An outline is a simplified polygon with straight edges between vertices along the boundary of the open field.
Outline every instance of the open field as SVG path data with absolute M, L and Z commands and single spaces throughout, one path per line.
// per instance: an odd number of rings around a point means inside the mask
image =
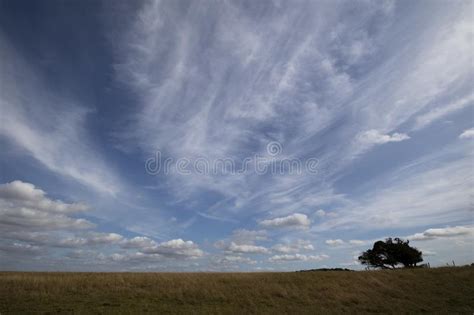
M 473 314 L 474 308 L 474 268 L 470 267 L 355 272 L 333 271 L 298 272 L 288 273 L 44 273 L 0 272 L 0 314 L 19 313 L 141 313 L 145 312 L 178 313 L 336 313 L 344 312 L 387 313 L 425 312 Z

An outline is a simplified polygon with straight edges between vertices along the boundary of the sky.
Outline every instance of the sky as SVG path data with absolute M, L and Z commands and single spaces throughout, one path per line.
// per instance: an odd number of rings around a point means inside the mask
M 432 266 L 474 263 L 474 178 L 473 1 L 302 1 L 213 1 L 209 0 L 121 1 L 1 1 L 0 11 L 0 270 L 99 271 L 283 271 L 329 267 L 362 269 L 356 258 L 377 240 L 401 236 L 423 252 L 424 261 Z

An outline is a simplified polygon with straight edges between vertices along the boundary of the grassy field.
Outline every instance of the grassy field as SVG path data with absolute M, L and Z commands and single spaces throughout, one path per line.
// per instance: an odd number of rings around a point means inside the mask
M 274 313 L 353 313 L 461 313 L 472 314 L 474 310 L 474 268 L 470 267 L 383 271 L 363 271 L 359 272 L 329 271 L 282 273 L 30 273 L 0 272 L 0 313 L 74 313 L 78 314 L 117 313 L 133 314 L 149 312 L 172 313 L 217 313 L 221 314 Z

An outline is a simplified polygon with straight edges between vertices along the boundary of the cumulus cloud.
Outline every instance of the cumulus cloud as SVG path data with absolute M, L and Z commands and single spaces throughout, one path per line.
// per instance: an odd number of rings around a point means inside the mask
M 121 245 L 122 247 L 127 248 L 147 248 L 152 247 L 157 245 L 157 243 L 153 240 L 147 237 L 143 236 L 138 236 L 130 239 L 124 240 Z
M 157 254 L 165 256 L 174 257 L 182 257 L 195 258 L 203 256 L 204 252 L 200 249 L 199 249 L 198 245 L 191 241 L 185 241 L 181 239 L 174 239 L 169 241 L 163 242 L 150 247 L 144 247 L 141 251 L 147 254 Z
M 45 192 L 40 189 L 36 188 L 34 185 L 17 180 L 8 183 L 0 185 L 0 198 L 5 199 L 9 199 L 23 201 L 36 201 L 40 200 L 44 198 Z
M 49 199 L 46 195 L 45 192 L 31 184 L 20 181 L 14 181 L 12 182 L 0 185 L 0 225 L 3 231 L 15 231 L 20 227 L 26 232 L 46 230 L 83 229 L 88 229 L 96 226 L 85 219 L 74 218 L 69 215 L 82 212 L 88 209 L 86 205 L 75 203 L 66 203 Z
M 92 260 L 105 265 L 116 264 L 123 266 L 131 267 L 140 269 L 144 268 L 144 263 L 160 263 L 162 267 L 168 262 L 176 263 L 175 267 L 182 261 L 189 259 L 196 259 L 201 257 L 205 254 L 193 241 L 185 241 L 181 239 L 176 239 L 159 243 L 149 238 L 140 236 L 129 239 L 119 239 L 117 236 L 113 242 L 116 245 L 118 241 L 121 248 L 126 250 L 110 254 L 104 253 L 98 253 L 92 256 Z M 85 258 L 82 250 L 69 253 L 69 257 Z M 108 252 L 107 248 L 104 249 Z
M 198 246 L 198 245 L 191 241 L 185 241 L 181 239 L 175 239 L 159 243 L 147 237 L 140 236 L 129 239 L 117 239 L 114 243 L 119 242 L 121 248 L 126 249 L 126 251 L 118 252 L 111 254 L 100 253 L 96 258 L 103 263 L 134 263 L 138 264 L 150 262 L 159 262 L 164 263 L 169 260 L 177 262 L 189 259 L 196 259 L 201 257 L 205 254 Z M 135 248 L 136 251 L 127 251 Z
M 308 228 L 311 223 L 310 219 L 306 216 L 308 215 L 298 213 L 294 213 L 294 214 L 286 216 L 287 217 L 280 217 L 272 219 L 262 220 L 264 221 L 259 222 L 259 224 L 265 227 L 274 228 L 287 227 L 291 227 Z
M 0 199 L 13 203 L 17 206 L 26 207 L 33 207 L 45 211 L 61 213 L 73 213 L 90 210 L 87 205 L 78 203 L 66 204 L 61 201 L 48 199 L 44 191 L 34 186 L 33 184 L 16 180 L 9 183 L 3 184 L 0 185 Z
M 96 226 L 87 220 L 71 216 L 89 210 L 88 206 L 78 203 L 66 203 L 62 201 L 49 199 L 46 193 L 32 184 L 16 180 L 10 183 L 0 184 L 0 235 L 4 241 L 0 243 L 0 250 L 11 255 L 30 255 L 37 256 L 50 249 L 57 248 L 80 248 L 82 253 L 89 253 L 88 249 L 92 248 L 102 251 L 109 252 L 113 249 L 123 249 L 124 251 L 112 254 L 100 253 L 93 255 L 85 255 L 72 253 L 66 254 L 64 258 L 92 261 L 96 260 L 104 263 L 145 262 L 161 260 L 168 258 L 197 258 L 203 256 L 204 252 L 194 242 L 175 239 L 159 243 L 152 239 L 144 236 L 138 236 L 128 239 L 117 233 L 105 233 L 92 230 Z M 134 253 L 128 250 L 137 250 Z
M 259 254 L 265 254 L 270 253 L 268 249 L 262 246 L 259 246 L 247 244 L 236 244 L 235 242 L 231 242 L 226 249 L 227 251 L 237 253 Z
M 318 255 L 313 255 L 293 254 L 287 254 L 283 255 L 275 255 L 267 259 L 271 262 L 282 262 L 301 261 L 321 261 L 329 258 L 329 256 L 324 254 Z
M 104 233 L 92 232 L 82 237 L 78 237 L 66 238 L 57 242 L 57 243 L 51 241 L 50 245 L 69 247 L 87 246 L 100 245 L 107 245 L 118 244 L 123 240 L 123 236 L 119 234 L 115 233 Z
M 272 250 L 281 253 L 286 253 L 284 254 L 291 253 L 295 253 L 304 250 L 308 251 L 310 250 L 314 250 L 314 248 L 310 241 L 304 240 L 298 240 L 292 243 L 281 244 L 277 244 L 272 247 Z
M 94 257 L 94 261 L 104 264 L 109 265 L 112 263 L 124 264 L 128 263 L 139 264 L 149 262 L 163 262 L 163 256 L 158 254 L 147 254 L 140 252 L 124 252 L 118 253 L 108 254 L 100 253 Z
M 391 142 L 398 142 L 406 140 L 411 138 L 406 134 L 402 133 L 384 134 L 377 130 L 373 129 L 360 133 L 358 136 L 359 141 L 362 143 L 371 145 L 376 144 L 383 144 Z
M 463 139 L 474 138 L 474 128 L 470 128 L 472 129 L 468 129 L 462 132 L 459 136 L 459 138 Z
M 436 228 L 428 229 L 423 232 L 412 235 L 407 237 L 408 239 L 413 240 L 419 241 L 426 240 L 431 240 L 435 239 L 452 237 L 465 236 L 474 236 L 474 226 L 454 226 L 456 227 Z

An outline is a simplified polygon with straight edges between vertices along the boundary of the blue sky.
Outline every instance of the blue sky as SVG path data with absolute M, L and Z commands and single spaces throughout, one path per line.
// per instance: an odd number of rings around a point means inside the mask
M 424 253 L 425 262 L 435 265 L 471 263 L 474 259 L 473 185 L 474 91 L 472 1 L 264 1 L 0 1 L 0 268 L 12 270 L 91 270 L 224 271 L 293 270 L 323 267 L 361 268 L 355 258 L 376 240 L 391 236 L 407 238 Z M 270 171 L 272 165 L 283 165 L 283 161 L 297 161 L 301 171 Z M 152 172 L 147 161 L 163 166 L 169 160 L 167 171 Z M 232 162 L 233 171 L 219 169 L 217 161 Z M 268 167 L 264 173 L 252 166 Z

